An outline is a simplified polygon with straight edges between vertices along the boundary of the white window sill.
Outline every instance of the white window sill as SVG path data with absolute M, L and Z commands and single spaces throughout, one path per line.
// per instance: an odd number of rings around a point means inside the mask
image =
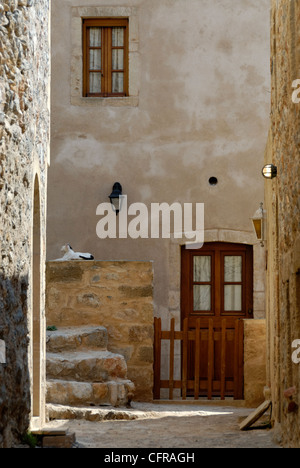
M 137 107 L 139 103 L 139 96 L 119 97 L 106 97 L 108 98 L 100 97 L 89 97 L 71 96 L 71 104 L 76 106 L 93 107 Z

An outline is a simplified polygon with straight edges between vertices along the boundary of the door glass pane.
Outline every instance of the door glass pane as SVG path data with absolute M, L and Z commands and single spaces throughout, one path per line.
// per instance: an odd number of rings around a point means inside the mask
M 240 256 L 225 256 L 224 261 L 224 278 L 225 282 L 242 282 L 242 257 Z
M 90 88 L 89 92 L 92 93 L 101 93 L 101 73 L 90 73 Z
M 101 34 L 102 28 L 96 27 L 91 27 L 90 30 L 90 47 L 101 47 Z
M 90 65 L 90 70 L 100 70 L 101 68 L 101 49 L 90 49 L 90 60 L 89 67 Z
M 122 49 L 113 49 L 112 52 L 112 69 L 115 70 L 123 70 L 124 66 L 124 50 Z
M 242 309 L 242 286 L 240 285 L 225 285 L 224 288 L 224 310 L 227 311 L 241 311 Z
M 210 311 L 211 309 L 211 286 L 209 285 L 194 285 L 194 311 Z
M 123 93 L 124 88 L 123 83 L 123 73 L 113 73 L 112 76 L 112 93 Z
M 194 277 L 193 281 L 196 282 L 210 282 L 211 280 L 211 257 L 209 256 L 194 256 Z
M 113 27 L 112 30 L 112 46 L 115 47 L 120 47 L 124 46 L 124 28 L 120 27 Z

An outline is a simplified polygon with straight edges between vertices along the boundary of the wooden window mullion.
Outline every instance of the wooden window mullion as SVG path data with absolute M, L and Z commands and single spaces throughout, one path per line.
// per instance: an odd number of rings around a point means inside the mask
M 83 38 L 82 36 L 83 42 L 83 95 L 86 96 L 88 92 L 88 85 L 87 81 L 89 73 L 88 72 L 88 58 L 87 60 L 89 42 L 88 40 L 87 33 L 88 29 L 84 22 L 83 27 Z
M 101 30 L 101 90 L 102 94 L 105 86 L 104 68 L 105 70 L 105 28 L 102 27 Z
M 107 93 L 110 94 L 112 93 L 112 28 L 108 28 L 107 47 L 107 86 L 108 88 Z
M 103 50 L 103 56 L 102 54 L 103 59 L 103 63 L 102 80 L 102 94 L 105 96 L 107 93 L 107 75 L 106 77 L 107 69 L 107 28 L 103 28 L 102 33 L 103 42 L 102 46 Z
M 129 67 L 129 35 L 128 28 L 125 28 L 124 39 L 124 63 L 123 68 L 124 66 L 124 92 L 127 97 L 129 94 Z

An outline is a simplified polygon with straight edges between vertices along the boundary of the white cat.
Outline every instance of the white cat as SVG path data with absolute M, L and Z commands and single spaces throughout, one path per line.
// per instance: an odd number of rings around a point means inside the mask
M 89 253 L 85 253 L 75 252 L 74 251 L 70 245 L 71 244 L 66 244 L 61 248 L 61 252 L 65 253 L 63 254 L 65 255 L 61 258 L 54 261 L 60 261 L 79 260 L 94 260 L 94 256 Z

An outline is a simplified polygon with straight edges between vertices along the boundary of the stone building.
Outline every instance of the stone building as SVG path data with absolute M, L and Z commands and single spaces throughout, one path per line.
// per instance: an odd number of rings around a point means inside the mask
M 226 350 L 235 367 L 244 362 L 241 397 L 251 406 L 260 403 L 265 384 L 270 388 L 274 422 L 286 446 L 299 446 L 299 353 L 300 333 L 299 310 L 299 147 L 300 11 L 299 0 L 271 0 L 271 126 L 265 150 L 269 116 L 269 2 L 194 0 L 112 0 L 109 7 L 105 0 L 52 0 L 52 76 L 52 165 L 50 173 L 47 243 L 48 261 L 58 257 L 61 245 L 69 241 L 76 250 L 92 252 L 97 261 L 86 264 L 47 263 L 47 313 L 52 325 L 82 327 L 83 341 L 100 342 L 124 379 L 124 386 L 117 389 L 97 382 L 91 386 L 96 398 L 109 395 L 109 402 L 126 402 L 134 381 L 136 399 L 152 400 L 153 396 L 153 317 L 160 318 L 164 331 L 169 329 L 171 319 L 175 319 L 174 337 L 184 326 L 184 319 L 188 317 L 191 336 L 202 319 L 202 336 L 223 334 L 223 319 L 231 321 L 227 335 L 231 338 L 238 318 L 244 325 L 242 354 L 237 361 L 230 344 Z M 45 420 L 46 382 L 45 330 L 47 177 L 49 161 L 49 0 L 3 0 L 0 5 L 0 252 L 0 448 L 12 446 L 30 428 L 42 426 Z M 172 226 L 168 235 L 151 236 L 151 204 L 166 202 L 169 206 L 204 203 L 205 220 L 203 249 L 187 249 L 183 231 Z M 99 205 L 106 202 L 117 180 L 127 196 L 129 221 L 144 205 L 149 216 L 135 221 L 136 238 L 119 232 L 114 238 L 99 238 Z M 173 350 L 163 343 L 160 376 L 170 381 L 169 363 L 172 358 L 175 364 L 171 389 L 157 387 L 161 398 L 173 394 L 173 385 L 185 371 L 191 374 L 193 365 L 183 370 L 185 358 L 179 346 Z M 216 378 L 207 390 L 200 368 L 198 374 L 199 396 L 232 396 L 233 382 Z M 267 223 L 265 246 L 257 241 L 249 219 L 264 199 Z M 265 151 L 265 163 L 277 166 L 277 177 L 264 183 L 259 176 Z M 66 338 L 59 332 L 49 340 L 51 352 Z M 83 336 L 91 321 L 101 335 Z M 49 367 L 55 375 L 58 355 L 49 358 Z M 49 391 L 64 398 L 62 386 L 57 393 L 53 383 Z M 177 398 L 182 396 L 182 387 L 174 387 Z M 209 319 L 215 320 L 216 331 L 210 329 Z M 117 219 L 124 219 L 124 205 Z M 215 342 L 216 355 L 221 351 Z
M 44 305 L 45 291 L 46 223 L 46 205 L 47 171 L 49 160 L 49 77 L 50 64 L 49 43 L 49 0 L 1 0 L 0 5 L 0 205 L 0 343 L 0 448 L 10 447 L 23 436 L 29 428 L 43 425 L 45 418 L 45 310 Z
M 265 155 L 265 164 L 273 164 L 277 169 L 277 177 L 265 182 L 265 193 L 267 217 L 267 291 L 266 299 L 267 319 L 267 344 L 268 354 L 267 383 L 270 388 L 273 405 L 273 416 L 276 427 L 280 430 L 284 445 L 292 447 L 299 447 L 300 435 L 300 416 L 298 406 L 300 402 L 300 368 L 299 359 L 300 317 L 300 243 L 299 226 L 300 214 L 299 210 L 300 142 L 300 109 L 299 96 L 300 72 L 300 4 L 298 0 L 289 1 L 279 0 L 272 2 L 271 19 L 271 57 L 272 91 L 271 122 L 268 143 Z
M 168 330 L 174 317 L 176 330 L 180 330 L 185 316 L 203 309 L 204 321 L 216 314 L 245 319 L 245 391 L 253 405 L 261 399 L 265 380 L 265 316 L 264 251 L 254 234 L 250 219 L 264 199 L 263 179 L 256 176 L 261 169 L 268 130 L 270 81 L 269 64 L 269 0 L 255 2 L 226 0 L 219 2 L 208 0 L 113 0 L 107 5 L 107 0 L 52 0 L 52 100 L 51 169 L 49 173 L 47 260 L 57 259 L 63 244 L 69 242 L 75 250 L 92 253 L 97 261 L 152 261 L 154 274 L 153 292 L 154 316 L 161 319 L 163 329 Z M 206 258 L 197 260 L 198 252 L 193 250 L 187 260 L 183 253 L 186 240 L 172 225 L 169 236 L 150 236 L 151 208 L 154 203 L 204 205 L 205 215 L 204 235 Z M 97 207 L 107 202 L 116 181 L 120 183 L 132 211 L 143 204 L 147 211 L 142 226 L 136 226 L 136 239 L 128 235 L 103 238 L 96 229 L 101 218 Z M 183 262 L 210 262 L 213 257 L 217 263 L 213 265 L 214 277 L 183 289 L 182 278 L 193 284 L 192 272 L 185 276 Z M 236 255 L 236 279 L 243 270 L 243 279 L 224 284 L 224 262 L 231 262 Z M 181 350 L 175 349 L 175 375 L 181 373 Z M 169 350 L 166 346 L 163 350 L 162 372 L 167 375 Z M 195 304 L 183 313 L 183 304 Z M 195 298 L 185 296 L 186 291 L 193 291 Z M 125 204 L 117 219 L 123 217 Z M 258 385 L 252 396 L 254 380 Z

